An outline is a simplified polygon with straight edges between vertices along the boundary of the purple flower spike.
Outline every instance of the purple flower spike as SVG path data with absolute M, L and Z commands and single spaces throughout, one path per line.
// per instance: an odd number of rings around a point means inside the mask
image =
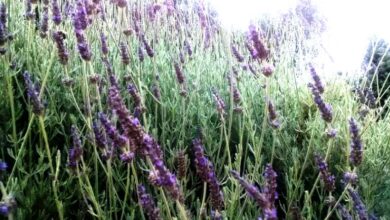
M 184 84 L 185 80 L 185 78 L 182 70 L 177 62 L 175 62 L 174 65 L 174 67 L 176 75 L 177 80 L 179 84 Z
M 73 125 L 71 128 L 71 135 L 73 143 L 73 145 L 71 149 L 69 151 L 68 166 L 73 169 L 77 167 L 80 160 L 82 156 L 83 152 L 82 146 L 78 130 L 77 130 L 76 126 Z
M 363 159 L 363 145 L 362 141 L 360 137 L 359 130 L 357 123 L 352 117 L 349 121 L 349 128 L 351 137 L 350 150 L 350 161 L 353 166 L 357 166 L 360 165 Z
M 5 203 L 1 203 L 0 206 L 0 214 L 4 216 L 8 216 L 11 210 L 10 209 L 9 205 Z
M 191 57 L 193 53 L 190 43 L 189 44 L 188 40 L 184 40 L 184 47 L 187 52 L 188 56 Z
M 212 164 L 205 155 L 204 152 L 204 147 L 203 147 L 200 139 L 197 139 L 193 140 L 193 147 L 195 155 L 195 166 L 198 174 L 202 181 L 207 182 L 209 186 L 211 200 L 212 206 L 215 209 L 220 211 L 222 210 L 224 205 L 224 201 L 223 194 L 220 188 L 220 185 L 218 181 Z
M 2 161 L 0 161 L 0 171 L 4 171 L 3 172 L 7 170 L 8 166 L 8 164 L 6 162 Z
M 147 193 L 145 188 L 143 185 L 139 185 L 137 189 L 137 191 L 139 203 L 144 211 L 144 212 L 150 220 L 158 220 L 162 219 L 160 215 L 160 210 L 156 206 L 152 198 L 152 196 Z
M 319 76 L 314 68 L 310 63 L 309 66 L 309 67 L 312 78 L 314 82 L 315 87 L 317 88 L 321 95 L 324 91 L 324 87 L 322 82 Z
M 350 213 L 344 205 L 338 204 L 337 209 L 342 217 L 343 220 L 353 220 L 353 219 Z
M 141 35 L 141 40 L 147 53 L 150 58 L 152 58 L 154 56 L 154 52 L 152 48 L 147 41 L 144 35 Z
M 264 65 L 261 70 L 264 76 L 268 77 L 272 75 L 275 69 L 273 65 L 268 63 Z
M 123 152 L 120 156 L 120 160 L 125 163 L 131 163 L 133 161 L 134 157 L 135 156 L 133 152 L 127 151 Z
M 360 220 L 368 220 L 368 214 L 366 208 L 359 195 L 356 191 L 350 188 L 347 189 L 349 194 L 352 198 L 353 204 L 354 204 L 354 208 L 357 213 Z
M 268 57 L 269 53 L 269 51 L 261 40 L 260 35 L 256 29 L 255 26 L 251 25 L 249 28 L 249 38 L 252 40 L 255 51 L 256 49 L 257 54 L 256 58 L 258 58 L 262 60 L 264 60 Z
M 278 219 L 277 218 L 277 213 L 275 208 L 273 208 L 273 205 L 269 199 L 268 199 L 266 194 L 260 192 L 260 190 L 255 186 L 246 181 L 245 179 L 241 177 L 237 171 L 232 170 L 230 171 L 232 175 L 240 184 L 245 190 L 250 197 L 255 200 L 258 205 L 262 208 L 263 214 L 265 219 L 274 220 Z
M 57 0 L 52 0 L 52 18 L 53 22 L 57 25 L 60 25 L 62 21 L 61 12 L 59 7 L 58 2 Z
M 263 175 L 266 181 L 266 184 L 263 191 L 266 195 L 270 202 L 274 203 L 277 198 L 278 198 L 278 194 L 276 190 L 277 186 L 276 177 L 277 179 L 277 174 L 273 169 L 271 164 L 267 164 Z
M 99 118 L 106 132 L 110 138 L 114 143 L 115 146 L 119 148 L 125 148 L 128 144 L 128 138 L 120 134 L 119 133 L 115 126 L 108 120 L 107 116 L 103 113 L 99 113 Z
M 109 51 L 107 43 L 107 38 L 102 32 L 100 35 L 101 46 L 101 50 L 103 54 L 103 55 L 107 55 Z
M 221 97 L 219 96 L 218 92 L 214 89 L 212 89 L 212 94 L 217 110 L 218 111 L 220 115 L 225 115 L 225 107 L 226 107 L 225 103 Z
M 125 65 L 129 65 L 130 63 L 130 59 L 128 49 L 126 43 L 122 42 L 120 44 L 120 53 L 122 61 L 123 64 Z
M 140 62 L 143 62 L 144 61 L 144 57 L 145 57 L 143 48 L 140 46 L 138 48 L 138 55 Z
M 269 122 L 272 127 L 276 129 L 280 127 L 280 122 L 279 122 L 277 113 L 275 109 L 275 107 L 271 101 L 269 99 L 267 103 L 268 112 L 268 116 Z
M 32 83 L 30 75 L 26 70 L 23 75 L 25 83 L 25 85 L 27 89 L 27 94 L 29 98 L 31 101 L 33 109 L 32 110 L 34 114 L 39 115 L 43 115 L 44 111 L 44 107 L 39 96 L 39 90 L 37 86 Z
M 43 12 L 42 19 L 40 23 L 40 35 L 43 39 L 44 38 L 47 36 L 48 28 L 49 15 L 48 14 L 48 7 L 46 6 L 44 7 L 43 8 Z
M 107 146 L 107 141 L 105 135 L 105 134 L 101 128 L 97 123 L 95 120 L 93 123 L 93 129 L 96 145 L 101 149 L 105 149 Z
M 86 61 L 90 61 L 92 56 L 92 54 L 90 50 L 89 46 L 85 38 L 85 36 L 83 32 L 81 31 L 76 31 L 77 44 L 79 53 L 82 59 Z
M 5 4 L 3 3 L 1 3 L 0 6 L 0 23 L 5 27 L 7 27 L 7 8 Z
M 314 97 L 314 101 L 316 104 L 319 110 L 324 121 L 328 122 L 329 123 L 332 121 L 333 117 L 332 109 L 331 105 L 328 104 L 324 102 L 319 91 L 316 86 L 310 83 L 309 83 L 308 87 L 311 88 L 312 93 Z
M 77 5 L 75 9 L 75 12 L 73 16 L 73 23 L 75 31 L 78 32 L 86 29 L 88 25 L 87 12 L 84 3 L 80 0 L 78 0 Z
M 320 172 L 321 178 L 323 180 L 325 187 L 325 189 L 329 191 L 330 192 L 334 191 L 335 187 L 335 177 L 329 172 L 327 163 L 326 162 L 319 154 L 315 154 L 315 162 Z
M 242 62 L 244 61 L 244 57 L 242 56 L 237 48 L 238 47 L 236 47 L 233 45 L 231 46 L 232 52 L 234 56 L 240 64 Z
M 59 60 L 62 65 L 66 65 L 68 62 L 69 54 L 67 50 L 66 49 L 64 39 L 65 41 L 66 35 L 65 33 L 61 31 L 58 31 L 53 33 L 53 37 L 57 47 Z

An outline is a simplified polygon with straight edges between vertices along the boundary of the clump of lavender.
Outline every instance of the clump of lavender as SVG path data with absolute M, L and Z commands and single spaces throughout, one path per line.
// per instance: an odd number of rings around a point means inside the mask
M 43 39 L 44 38 L 47 36 L 48 26 L 49 17 L 48 13 L 49 11 L 47 6 L 43 7 L 43 12 L 42 19 L 40 23 L 40 35 Z
M 324 91 L 324 87 L 322 82 L 314 67 L 310 64 L 309 65 L 310 73 L 314 82 L 315 87 L 317 88 L 320 94 L 322 94 Z
M 145 188 L 142 184 L 137 187 L 137 191 L 139 203 L 142 208 L 144 211 L 144 212 L 150 220 L 158 220 L 162 219 L 160 215 L 160 211 L 154 202 L 152 196 L 147 193 Z
M 90 48 L 85 38 L 84 32 L 80 30 L 76 30 L 76 34 L 77 44 L 78 50 L 81 57 L 84 61 L 90 61 L 92 57 L 92 52 L 91 54 Z
M 350 161 L 353 166 L 357 166 L 360 165 L 363 159 L 363 145 L 362 141 L 360 137 L 359 130 L 357 123 L 355 120 L 356 119 L 351 118 L 349 121 L 349 128 L 351 137 L 350 150 Z
M 249 28 L 249 37 L 253 44 L 254 48 L 255 49 L 257 53 L 255 54 L 258 56 L 252 56 L 258 58 L 261 60 L 265 60 L 268 57 L 269 53 L 269 52 L 265 45 L 262 41 L 260 37 L 260 35 L 256 29 L 256 27 L 252 25 Z
M 43 115 L 44 111 L 44 107 L 42 103 L 41 99 L 39 96 L 39 87 L 32 82 L 31 77 L 29 72 L 25 71 L 23 75 L 25 83 L 26 89 L 27 87 L 27 94 L 32 104 L 33 109 L 32 110 L 34 114 L 39 115 Z
M 143 48 L 140 46 L 139 45 L 138 49 L 137 53 L 138 51 L 138 57 L 141 63 L 142 62 L 144 61 L 144 57 L 145 57 Z
M 232 175 L 240 184 L 245 190 L 250 197 L 255 200 L 258 205 L 262 208 L 263 214 L 264 219 L 275 220 L 277 219 L 277 212 L 275 208 L 273 208 L 273 206 L 272 202 L 268 199 L 266 194 L 260 192 L 260 190 L 255 186 L 246 181 L 245 179 L 241 177 L 237 171 L 232 170 L 230 171 Z
M 53 21 L 56 25 L 60 25 L 62 21 L 62 18 L 60 8 L 58 4 L 58 1 L 56 0 L 52 0 L 52 19 Z
M 155 21 L 157 13 L 157 12 L 161 10 L 161 5 L 156 3 L 152 3 L 147 6 L 147 10 L 148 16 L 151 21 Z
M 219 95 L 217 91 L 214 89 L 212 89 L 212 94 L 217 110 L 221 116 L 225 115 L 226 114 L 225 111 L 226 106 L 224 101 L 223 100 Z
M 356 90 L 355 90 L 359 98 L 359 100 L 362 104 L 366 104 L 369 108 L 375 108 L 376 104 L 376 99 L 371 89 L 367 88 L 362 89 L 360 88 L 356 88 Z
M 268 100 L 267 103 L 268 115 L 268 119 L 269 123 L 272 127 L 276 129 L 280 127 L 280 122 L 279 122 L 277 113 L 275 109 L 275 107 L 271 100 Z
M 106 56 L 107 56 L 107 55 L 109 51 L 107 43 L 107 37 L 103 34 L 105 33 L 100 33 L 100 34 L 101 50 L 102 54 Z
M 325 189 L 331 192 L 335 189 L 335 177 L 329 172 L 327 163 L 326 162 L 319 154 L 315 154 L 314 156 L 315 158 L 315 162 L 318 169 L 319 169 L 321 178 L 325 186 Z
M 310 83 L 309 82 L 308 87 L 312 89 L 311 90 L 314 97 L 314 101 L 316 104 L 319 110 L 320 110 L 321 116 L 323 119 L 325 121 L 329 123 L 332 121 L 333 117 L 332 109 L 331 105 L 328 104 L 324 102 L 321 96 L 320 92 L 316 86 Z
M 368 214 L 366 208 L 359 195 L 356 191 L 351 188 L 347 188 L 348 192 L 352 199 L 355 211 L 356 211 L 360 220 L 368 220 Z
M 147 53 L 150 58 L 152 58 L 154 56 L 154 52 L 152 48 L 147 41 L 145 37 L 146 36 L 142 34 L 141 36 L 141 40 Z
M 267 164 L 264 172 L 263 175 L 265 179 L 265 186 L 263 192 L 271 203 L 274 204 L 275 200 L 278 199 L 278 194 L 276 190 L 277 186 L 277 174 L 273 169 L 271 164 Z
M 220 185 L 218 181 L 215 173 L 213 164 L 208 159 L 205 155 L 204 152 L 204 148 L 202 145 L 201 140 L 197 138 L 197 139 L 193 140 L 193 146 L 195 157 L 195 165 L 197 172 L 197 173 L 201 179 L 209 185 L 210 194 L 212 206 L 215 209 L 220 211 L 222 210 L 224 205 L 224 201 L 223 194 L 220 188 Z
M 52 35 L 56 44 L 57 49 L 58 53 L 59 60 L 62 65 L 66 65 L 68 62 L 69 54 L 67 50 L 66 49 L 64 40 L 66 39 L 66 35 L 64 32 L 60 31 L 56 31 Z
M 120 53 L 122 61 L 123 64 L 125 65 L 129 65 L 130 63 L 130 58 L 126 43 L 122 42 L 120 44 Z
M 358 176 L 357 175 L 355 172 L 346 172 L 343 174 L 343 178 L 342 182 L 345 184 L 349 184 L 348 183 L 352 185 L 355 185 L 356 184 L 358 180 Z
M 71 133 L 72 141 L 73 145 L 69 151 L 68 160 L 68 166 L 72 169 L 73 169 L 77 168 L 78 164 L 81 159 L 83 152 L 80 136 L 76 126 L 73 125 L 71 128 Z
M 183 72 L 180 66 L 179 67 L 179 63 L 175 62 L 174 65 L 174 67 L 176 75 L 177 80 L 181 90 L 180 93 L 182 96 L 186 96 L 187 94 L 186 88 L 185 85 L 185 77 Z
M 230 88 L 230 91 L 233 98 L 234 106 L 235 104 L 234 111 L 238 113 L 242 112 L 242 108 L 240 106 L 242 100 L 241 99 L 241 95 L 239 90 L 238 89 L 236 79 L 237 81 L 236 77 L 232 76 L 233 75 L 228 75 L 228 80 Z
M 242 62 L 244 61 L 244 57 L 241 55 L 239 51 L 235 45 L 232 45 L 231 48 L 232 52 L 234 56 L 237 60 L 237 61 L 241 63 Z

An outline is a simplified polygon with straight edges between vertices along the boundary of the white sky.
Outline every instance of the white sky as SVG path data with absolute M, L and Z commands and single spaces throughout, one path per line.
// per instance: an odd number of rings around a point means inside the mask
M 345 71 L 355 70 L 359 68 L 367 46 L 369 38 L 375 35 L 386 39 L 390 42 L 390 0 L 312 0 L 317 7 L 319 12 L 328 19 L 327 30 L 323 36 L 323 42 L 326 49 L 335 62 L 328 64 L 328 68 L 334 71 L 340 70 Z M 282 12 L 286 12 L 290 8 L 295 6 L 297 0 L 209 0 L 216 9 L 223 24 L 228 28 L 232 27 L 244 30 L 248 28 L 250 21 L 255 19 L 265 14 L 273 15 L 275 16 Z

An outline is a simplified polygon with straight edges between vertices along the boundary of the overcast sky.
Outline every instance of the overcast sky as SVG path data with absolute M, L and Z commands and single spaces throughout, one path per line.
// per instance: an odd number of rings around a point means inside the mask
M 330 54 L 334 61 L 333 63 L 329 63 L 329 68 L 336 71 L 338 70 L 345 71 L 359 69 L 369 38 L 375 35 L 390 40 L 390 0 L 314 0 L 313 2 L 317 7 L 320 13 L 328 19 L 327 32 L 324 33 L 323 40 L 326 49 Z M 229 28 L 233 27 L 238 29 L 247 30 L 250 21 L 256 19 L 265 13 L 275 15 L 282 13 L 295 6 L 297 0 L 275 0 L 271 1 L 267 0 L 209 0 L 216 9 L 225 27 Z

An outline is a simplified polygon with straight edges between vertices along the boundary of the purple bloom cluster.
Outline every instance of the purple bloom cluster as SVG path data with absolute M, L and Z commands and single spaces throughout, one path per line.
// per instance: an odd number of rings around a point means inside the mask
M 180 150 L 177 154 L 176 161 L 177 159 L 177 175 L 178 179 L 183 179 L 186 175 L 187 163 L 187 159 L 184 150 Z
M 147 6 L 147 12 L 150 20 L 153 21 L 156 19 L 157 12 L 161 10 L 161 5 L 156 3 L 152 3 Z
M 252 25 L 249 28 L 249 37 L 253 44 L 254 49 L 256 52 L 257 53 L 251 52 L 253 58 L 255 59 L 257 58 L 261 60 L 265 60 L 268 57 L 269 53 L 269 52 L 265 45 L 262 41 L 260 37 L 260 35 L 256 29 L 256 27 Z
M 320 94 L 322 94 L 324 91 L 324 87 L 322 82 L 314 67 L 310 64 L 309 65 L 310 73 L 314 82 L 315 87 L 317 88 Z
M 142 34 L 140 37 L 141 40 L 147 53 L 150 58 L 152 58 L 154 56 L 154 52 L 152 48 L 147 41 L 145 37 L 146 36 Z
M 58 4 L 58 0 L 52 0 L 52 18 L 53 22 L 57 25 L 60 25 L 62 21 L 62 18 L 60 8 Z
M 184 47 L 189 57 L 191 57 L 193 53 L 191 46 L 187 39 L 185 40 L 184 41 Z
M 351 137 L 350 150 L 350 161 L 353 166 L 357 166 L 360 165 L 363 159 L 363 145 L 362 141 L 360 137 L 359 130 L 357 123 L 352 117 L 349 121 L 349 128 Z
M 141 96 L 140 95 L 135 86 L 135 85 L 130 83 L 128 86 L 128 90 L 134 101 L 135 106 L 134 111 L 134 115 L 135 117 L 139 117 L 140 115 L 144 110 L 142 104 Z
M 273 65 L 269 63 L 266 63 L 266 65 L 265 63 L 261 69 L 261 73 L 262 72 L 264 76 L 268 77 L 272 75 L 275 69 Z
M 271 126 L 276 129 L 280 127 L 280 121 L 279 123 L 277 112 L 276 112 L 274 104 L 269 100 L 267 102 L 268 115 L 268 119 Z
M 139 201 L 139 203 L 144 211 L 144 212 L 150 220 L 158 220 L 162 219 L 160 215 L 160 211 L 156 205 L 155 204 L 151 195 L 147 193 L 145 188 L 143 185 L 139 185 L 137 188 L 137 192 Z
M 244 57 L 241 55 L 239 51 L 235 45 L 232 45 L 231 48 L 232 52 L 234 56 L 237 60 L 237 61 L 241 63 L 242 62 L 244 61 Z
M 255 186 L 251 184 L 244 179 L 240 175 L 237 171 L 231 170 L 233 171 L 230 171 L 232 175 L 240 184 L 245 190 L 250 197 L 255 200 L 258 205 L 262 208 L 263 214 L 265 219 L 274 220 L 278 219 L 277 218 L 277 212 L 272 202 L 268 199 L 267 194 L 261 193 L 259 189 Z
M 137 53 L 138 51 L 138 57 L 141 63 L 142 62 L 143 62 L 145 57 L 143 48 L 141 47 L 143 46 L 139 46 L 138 49 Z
M 77 3 L 73 17 L 73 24 L 76 31 L 77 32 L 82 31 L 87 29 L 88 23 L 87 12 L 84 4 L 82 0 L 78 0 Z
M 328 169 L 328 166 L 325 160 L 319 154 L 315 154 L 315 161 L 316 165 L 320 172 L 321 179 L 323 180 L 325 187 L 325 189 L 331 192 L 335 189 L 335 176 L 330 173 Z
M 83 152 L 80 136 L 76 126 L 73 125 L 71 128 L 71 133 L 72 141 L 73 145 L 69 151 L 68 160 L 68 165 L 71 169 L 75 169 L 78 165 L 78 164 L 81 159 Z
M 218 92 L 214 89 L 212 89 L 212 94 L 217 110 L 221 116 L 225 115 L 225 107 L 226 107 L 225 103 L 221 97 L 219 96 Z
M 105 132 L 101 128 L 96 121 L 94 121 L 92 126 L 94 134 L 96 145 L 101 149 L 105 149 L 107 146 L 107 140 L 105 134 Z
M 48 13 L 49 11 L 47 6 L 43 7 L 43 12 L 42 19 L 40 23 L 40 35 L 43 39 L 44 38 L 47 36 L 48 26 L 49 17 Z
M 152 183 L 157 186 L 165 188 L 168 193 L 174 200 L 183 201 L 183 197 L 178 184 L 176 176 L 168 170 L 163 161 L 162 156 L 161 148 L 153 138 L 149 135 L 145 134 L 143 138 L 145 151 L 152 163 L 154 168 L 153 172 L 154 178 Z
M 6 3 L 0 3 L 0 23 L 5 27 L 7 27 L 7 8 L 5 4 Z
M 368 220 L 368 214 L 366 208 L 359 195 L 356 191 L 351 188 L 347 188 L 348 192 L 352 199 L 354 206 L 354 208 L 357 213 L 360 220 Z
M 90 61 L 92 56 L 92 54 L 90 50 L 89 46 L 85 38 L 84 32 L 80 30 L 76 30 L 75 35 L 76 33 L 77 44 L 78 50 L 80 55 L 82 59 L 86 61 Z
M 321 116 L 323 119 L 325 121 L 329 123 L 332 121 L 333 117 L 332 109 L 331 105 L 328 104 L 324 102 L 321 96 L 320 92 L 316 86 L 309 82 L 308 87 L 312 89 L 311 90 L 314 97 L 314 101 L 316 104 L 319 110 L 320 110 Z
M 196 139 L 194 140 L 193 141 L 193 146 L 195 157 L 195 165 L 197 172 L 197 173 L 202 180 L 203 181 L 208 183 L 209 187 L 212 206 L 214 209 L 219 210 L 219 211 L 223 209 L 224 203 L 223 193 L 220 188 L 220 185 L 217 179 L 212 162 L 208 160 L 204 153 L 204 147 L 203 147 L 200 139 Z
M 123 64 L 125 65 L 129 65 L 130 63 L 130 58 L 126 43 L 125 42 L 121 42 L 120 45 L 120 53 L 122 61 Z
M 353 220 L 353 218 L 350 213 L 344 205 L 339 204 L 337 207 L 337 209 L 342 217 L 343 220 Z
M 62 65 L 66 65 L 68 63 L 69 55 L 68 51 L 66 49 L 64 41 L 66 37 L 66 35 L 64 32 L 60 31 L 57 31 L 52 34 L 52 35 L 56 44 L 56 48 L 57 46 L 59 60 Z
M 345 172 L 343 175 L 343 180 L 342 180 L 344 184 L 346 184 L 350 183 L 351 185 L 355 185 L 357 183 L 358 179 L 358 177 L 356 173 L 354 172 Z
M 6 7 L 4 3 L 1 3 L 0 8 L 0 46 L 3 46 L 8 40 L 9 39 L 7 31 L 7 14 Z M 4 48 L 0 48 L 0 49 L 5 50 Z
M 27 87 L 27 94 L 32 104 L 33 109 L 32 110 L 34 114 L 38 115 L 42 115 L 44 111 L 44 107 L 42 103 L 41 99 L 39 96 L 39 90 L 38 86 L 33 83 L 31 79 L 30 72 L 29 74 L 26 70 L 23 75 L 25 83 L 26 89 Z
M 102 33 L 100 33 L 101 49 L 103 55 L 107 56 L 107 55 L 109 51 L 107 43 L 107 37 Z
M 277 186 L 277 182 L 276 177 L 277 179 L 277 174 L 273 169 L 271 164 L 267 164 L 264 172 L 263 175 L 266 181 L 265 182 L 265 186 L 263 190 L 263 192 L 271 203 L 274 204 L 275 200 L 278 199 L 278 194 L 276 190 Z
M 32 20 L 34 17 L 34 13 L 32 11 L 32 0 L 27 0 L 26 3 L 26 9 L 25 16 L 27 20 Z

